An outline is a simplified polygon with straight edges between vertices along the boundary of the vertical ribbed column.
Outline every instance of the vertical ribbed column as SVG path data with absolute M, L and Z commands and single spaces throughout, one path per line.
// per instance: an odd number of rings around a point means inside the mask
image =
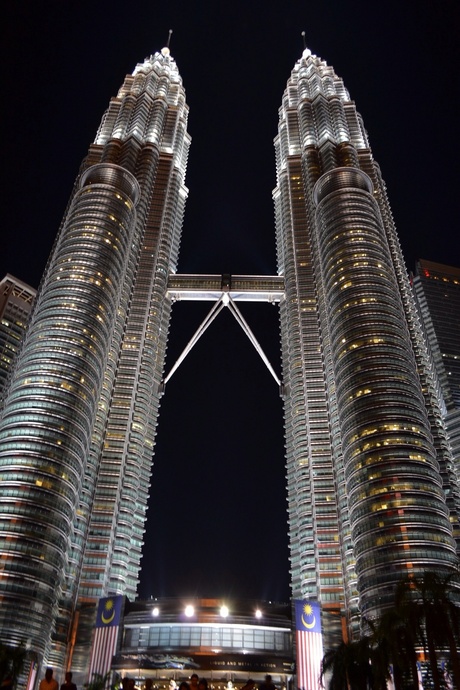
M 326 306 L 338 412 L 342 438 L 346 484 L 362 614 L 371 617 L 392 601 L 395 585 L 401 577 L 419 571 L 432 563 L 448 571 L 456 561 L 455 548 L 424 399 L 419 381 L 416 362 L 397 281 L 378 206 L 372 195 L 372 184 L 366 173 L 354 168 L 338 168 L 324 174 L 316 183 L 314 197 L 317 205 L 316 236 Z
M 0 541 L 0 621 L 1 641 L 10 644 L 24 643 L 42 656 L 45 652 L 52 629 L 89 447 L 93 422 L 116 316 L 117 307 L 135 223 L 138 186 L 134 176 L 117 166 L 104 164 L 89 168 L 83 175 L 43 281 L 33 316 L 6 399 L 0 427 L 0 526 Z

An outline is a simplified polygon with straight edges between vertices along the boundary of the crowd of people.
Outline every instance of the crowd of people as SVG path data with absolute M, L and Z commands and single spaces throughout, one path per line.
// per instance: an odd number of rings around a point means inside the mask
M 61 684 L 60 689 L 58 683 L 54 677 L 52 668 L 46 668 L 45 677 L 40 681 L 39 690 L 77 690 L 76 684 L 72 682 L 72 674 L 69 670 L 65 675 L 65 682 Z M 169 690 L 211 690 L 208 686 L 208 682 L 206 678 L 201 678 L 194 672 L 190 678 L 190 682 L 182 681 L 178 686 L 174 679 L 169 680 Z M 134 678 L 124 677 L 121 682 L 121 686 L 122 690 L 137 690 Z M 258 686 L 258 690 L 276 690 L 276 686 L 273 684 L 271 675 L 266 675 L 264 682 Z M 256 690 L 256 684 L 254 680 L 248 679 L 241 690 Z M 144 686 L 144 690 L 154 690 L 153 678 L 146 678 Z M 227 690 L 233 690 L 233 684 L 229 682 Z
M 169 690 L 211 690 L 211 689 L 206 678 L 201 678 L 195 673 L 190 676 L 190 681 L 182 681 L 178 686 L 175 680 L 171 680 L 169 683 Z M 271 675 L 266 675 L 264 681 L 258 686 L 258 690 L 277 690 L 272 680 Z M 256 690 L 257 686 L 256 682 L 249 678 L 244 685 L 239 690 Z M 147 678 L 144 685 L 145 690 L 153 690 L 153 681 L 151 678 Z M 227 686 L 227 690 L 237 690 L 230 680 Z
M 53 668 L 47 668 L 45 672 L 45 677 L 41 681 L 39 686 L 39 690 L 59 690 L 59 685 L 57 681 L 53 676 Z M 72 682 L 72 672 L 68 671 L 65 675 L 65 681 L 60 685 L 60 690 L 77 690 L 76 684 Z

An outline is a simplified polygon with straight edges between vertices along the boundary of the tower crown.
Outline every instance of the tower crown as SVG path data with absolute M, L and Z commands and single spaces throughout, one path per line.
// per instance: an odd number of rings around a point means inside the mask
M 142 63 L 138 63 L 133 71 L 132 76 L 135 76 L 139 74 L 147 74 L 153 70 L 160 76 L 164 75 L 167 76 L 174 81 L 181 81 L 177 65 L 174 59 L 171 55 L 169 47 L 165 46 L 158 52 L 146 57 Z

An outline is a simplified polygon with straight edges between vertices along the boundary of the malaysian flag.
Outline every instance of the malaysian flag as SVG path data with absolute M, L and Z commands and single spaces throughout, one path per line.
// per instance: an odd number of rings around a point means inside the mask
M 95 674 L 105 677 L 111 668 L 112 662 L 116 649 L 124 599 L 123 595 L 101 598 L 99 602 L 94 634 L 88 678 L 90 682 Z
M 305 600 L 295 600 L 295 606 L 296 628 L 296 657 L 297 679 L 297 687 L 303 690 L 318 690 L 320 683 L 321 664 L 323 656 L 323 652 L 321 626 L 321 611 L 319 603 Z

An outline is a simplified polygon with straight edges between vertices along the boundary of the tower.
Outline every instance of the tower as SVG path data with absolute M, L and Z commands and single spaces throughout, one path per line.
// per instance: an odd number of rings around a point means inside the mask
M 306 49 L 291 73 L 279 112 L 279 128 L 275 143 L 278 186 L 274 189 L 278 266 L 285 279 L 285 299 L 281 301 L 281 318 L 292 588 L 294 598 L 308 597 L 321 602 L 326 646 L 341 634 L 341 616 L 350 632 L 357 631 L 361 617 L 373 618 L 392 602 L 395 584 L 401 577 L 419 574 L 429 568 L 448 573 L 458 565 L 454 535 L 458 537 L 458 478 L 454 473 L 426 345 L 423 338 L 380 170 L 372 155 L 362 121 L 342 81 L 326 63 Z
M 112 99 L 82 166 L 43 278 L 28 331 L 4 405 L 0 434 L 1 509 L 0 640 L 9 644 L 22 643 L 55 665 L 64 663 L 72 611 L 94 604 L 104 593 L 136 594 L 152 457 L 171 302 L 165 294 L 168 275 L 175 270 L 187 190 L 183 184 L 190 140 L 186 130 L 188 111 L 180 75 L 167 47 L 160 52 L 145 59 L 125 80 L 116 98 Z M 54 645 L 50 647 L 50 632 L 54 629 Z

